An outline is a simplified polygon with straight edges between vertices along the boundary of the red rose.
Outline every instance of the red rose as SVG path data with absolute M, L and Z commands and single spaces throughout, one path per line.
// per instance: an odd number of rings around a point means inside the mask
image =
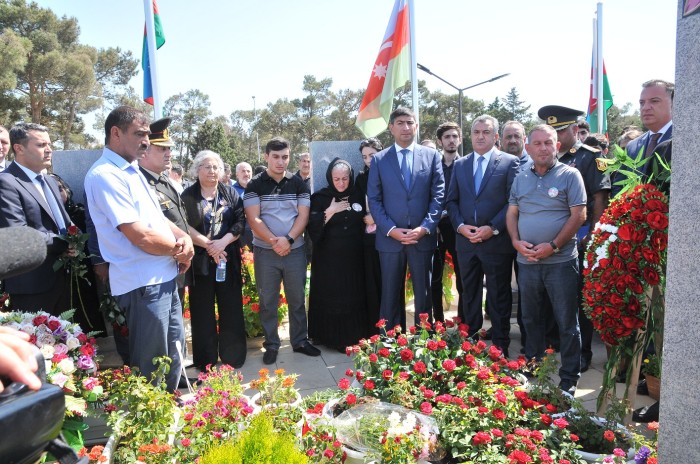
M 609 301 L 611 305 L 617 307 L 621 306 L 624 302 L 623 298 L 617 293 L 611 293 L 609 297 Z
M 620 242 L 618 246 L 618 252 L 621 257 L 625 259 L 629 259 L 632 246 L 629 242 Z M 601 261 L 601 265 L 602 267 L 602 263 Z
M 250 308 L 253 313 L 259 313 L 260 309 L 260 307 L 259 303 L 252 303 Z
M 351 393 L 347 395 L 346 399 L 346 403 L 349 405 L 353 405 L 355 404 L 357 399 L 355 395 Z
M 651 199 L 646 202 L 646 208 L 651 211 L 659 211 L 664 212 L 666 209 L 666 204 L 663 202 L 657 199 Z
M 473 436 L 472 441 L 472 443 L 476 446 L 484 444 L 491 442 L 491 437 L 488 433 L 484 432 L 478 432 Z
M 565 428 L 569 425 L 568 421 L 562 417 L 554 420 L 553 423 L 555 426 L 562 429 Z
M 610 430 L 605 430 L 604 435 L 603 433 L 603 438 L 608 441 L 613 442 L 615 439 L 615 433 Z
M 639 244 L 645 241 L 647 237 L 647 231 L 644 229 L 640 228 L 635 231 L 631 240 L 635 243 Z M 637 256 L 636 254 L 633 256 Z
M 48 317 L 44 315 L 34 317 L 32 321 L 35 326 L 38 326 L 44 324 L 48 321 Z
M 402 360 L 402 361 L 407 362 L 413 359 L 413 352 L 409 349 L 402 349 L 400 352 L 400 356 Z
M 456 362 L 453 360 L 449 359 L 442 361 L 442 367 L 448 372 L 453 372 L 456 367 Z
M 420 406 L 420 408 L 421 412 L 428 415 L 432 414 L 433 409 L 431 404 L 428 402 L 422 402 Z
M 345 378 L 342 378 L 338 383 L 338 387 L 342 390 L 347 390 L 349 389 L 351 384 L 350 383 L 349 379 Z
M 375 387 L 375 383 L 371 380 L 366 380 L 363 385 L 366 390 L 373 390 Z
M 630 241 L 634 232 L 635 228 L 634 224 L 629 223 L 625 224 L 618 229 L 617 234 L 619 238 L 626 241 Z
M 61 327 L 61 325 L 60 321 L 56 319 L 51 319 L 53 320 L 49 320 L 46 325 L 52 332 L 55 331 Z
M 552 423 L 552 419 L 550 415 L 546 414 L 542 414 L 541 413 L 540 418 L 543 424 L 548 426 Z
M 391 370 L 387 369 L 383 371 L 382 376 L 385 380 L 389 380 L 393 377 L 393 373 Z
M 642 250 L 642 254 L 645 260 L 653 264 L 658 264 L 660 261 L 660 257 L 658 253 L 647 247 L 643 247 Z
M 641 222 L 644 221 L 646 212 L 642 209 L 636 209 L 631 212 L 630 217 L 633 221 L 637 222 Z
M 667 234 L 660 232 L 656 231 L 652 233 L 651 240 L 652 245 L 658 250 L 661 251 L 665 250 L 667 246 Z
M 375 363 L 378 361 L 378 357 L 376 353 L 371 353 L 368 358 L 369 362 L 371 363 Z
M 387 358 L 390 356 L 390 352 L 388 348 L 384 347 L 378 351 L 379 356 L 384 357 L 382 358 Z
M 423 361 L 417 361 L 413 366 L 414 373 L 415 372 L 419 374 L 423 374 L 426 373 L 427 369 L 425 363 L 421 362 Z
M 625 264 L 623 260 L 616 256 L 612 259 L 612 267 L 618 270 L 624 270 L 625 268 Z
M 640 273 L 640 269 L 638 263 L 634 261 L 632 261 L 627 263 L 626 268 L 628 272 L 634 274 L 638 274 Z
M 634 329 L 642 327 L 644 325 L 644 321 L 643 321 L 636 317 L 632 316 L 622 316 L 622 322 L 624 326 L 630 329 Z
M 658 272 L 652 268 L 648 266 L 646 267 L 645 267 L 643 272 L 644 278 L 649 285 L 656 285 L 660 282 L 660 278 Z
M 647 224 L 653 229 L 658 230 L 665 230 L 668 226 L 668 216 L 665 214 L 658 211 L 653 211 L 647 215 L 646 220 Z
M 74 236 L 79 234 L 80 232 L 79 228 L 77 226 L 73 225 L 72 225 L 67 228 L 67 234 L 70 235 Z

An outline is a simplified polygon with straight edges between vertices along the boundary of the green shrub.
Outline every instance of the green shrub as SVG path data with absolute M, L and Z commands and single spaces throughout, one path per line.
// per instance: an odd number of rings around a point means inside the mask
M 226 444 L 214 447 L 201 457 L 200 464 L 247 464 L 251 463 L 260 464 L 307 464 L 307 457 L 295 447 L 294 436 L 287 434 L 279 434 L 274 432 L 272 426 L 272 418 L 267 414 L 262 412 L 252 419 L 249 428 L 240 434 L 235 444 Z

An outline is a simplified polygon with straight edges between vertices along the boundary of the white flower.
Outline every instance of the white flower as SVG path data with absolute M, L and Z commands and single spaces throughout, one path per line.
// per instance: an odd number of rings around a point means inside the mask
M 50 377 L 50 379 L 49 379 L 51 383 L 60 387 L 63 388 L 68 380 L 68 376 L 60 372 L 58 372 Z
M 608 239 L 609 242 L 612 243 L 616 241 L 618 237 L 612 233 Z
M 37 338 L 36 345 L 41 349 L 44 345 L 48 345 L 53 346 L 55 343 L 55 337 L 49 333 L 39 333 L 37 334 Z
M 68 350 L 73 350 L 79 348 L 81 345 L 80 341 L 76 338 L 71 336 L 66 341 L 66 345 L 68 348 Z
M 46 344 L 41 348 L 41 351 L 44 358 L 45 359 L 52 359 L 54 355 L 55 351 L 54 347 L 52 345 Z
M 73 373 L 76 369 L 72 359 L 68 358 L 65 358 L 58 363 L 58 368 L 65 374 L 69 374 Z

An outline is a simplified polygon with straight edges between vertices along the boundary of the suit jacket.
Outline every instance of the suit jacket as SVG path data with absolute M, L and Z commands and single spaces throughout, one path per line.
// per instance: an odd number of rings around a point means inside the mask
M 55 262 L 62 253 L 67 250 L 67 242 L 59 237 L 59 228 L 54 220 L 49 206 L 32 181 L 16 163 L 12 163 L 0 175 L 0 227 L 28 226 L 40 232 L 44 235 L 47 248 L 47 257 L 39 267 L 25 274 L 6 279 L 5 284 L 6 291 L 11 294 L 30 294 L 48 291 L 53 286 L 55 279 L 55 272 L 63 272 L 63 270 L 54 271 L 53 266 Z M 57 184 L 54 179 L 49 176 L 45 176 L 45 180 L 56 199 L 66 225 L 73 225 L 62 203 Z
M 519 161 L 518 157 L 496 150 L 494 150 L 484 172 L 479 192 L 475 191 L 473 168 L 476 155 L 474 152 L 455 161 L 452 178 L 446 204 L 449 216 L 455 229 L 461 224 L 476 226 L 492 225 L 500 233 L 481 243 L 472 243 L 460 234 L 456 234 L 456 249 L 462 251 L 474 251 L 478 249 L 490 253 L 513 253 L 514 249 L 506 230 L 505 218 L 512 183 L 518 171 Z
M 436 229 L 440 218 L 444 201 L 444 180 L 439 153 L 434 149 L 415 144 L 414 149 L 414 156 L 411 187 L 406 189 L 401 173 L 399 160 L 394 144 L 373 157 L 368 179 L 367 194 L 370 211 L 377 225 L 376 246 L 377 251 L 396 252 L 401 250 L 403 245 L 387 235 L 392 227 L 407 228 L 425 227 L 430 233 L 421 238 L 415 246 L 421 251 L 433 251 L 437 245 Z
M 635 159 L 640 150 L 643 150 L 642 154 L 642 158 L 648 158 L 654 154 L 646 154 L 646 148 L 650 140 L 652 134 L 651 131 L 647 131 L 641 136 L 629 142 L 626 148 L 627 155 Z M 628 178 L 623 172 L 616 172 L 611 182 L 611 199 L 621 191 L 621 186 L 614 184 L 619 181 Z M 658 145 L 664 142 L 672 139 L 673 124 L 669 128 L 658 141 L 656 152 L 659 152 Z M 652 170 L 652 161 L 649 161 L 640 168 L 641 174 L 649 175 Z
M 155 190 L 161 209 L 165 217 L 172 222 L 179 228 L 185 232 L 189 232 L 186 211 L 184 203 L 178 193 L 172 185 L 163 183 L 144 168 L 140 167 L 140 171 L 144 176 L 149 186 Z

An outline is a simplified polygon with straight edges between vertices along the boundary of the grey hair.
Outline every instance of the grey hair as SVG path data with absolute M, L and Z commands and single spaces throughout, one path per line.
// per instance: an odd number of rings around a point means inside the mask
M 250 168 L 252 172 L 252 167 L 249 163 L 245 162 L 241 162 L 236 165 L 236 172 L 242 167 L 246 166 Z
M 499 134 L 499 124 L 498 120 L 494 117 L 487 114 L 483 114 L 474 119 L 471 126 L 471 130 L 473 130 L 475 125 L 478 123 L 492 122 L 494 133 Z
M 506 131 L 504 130 L 509 126 L 516 126 L 520 128 L 525 135 L 526 131 L 524 126 L 521 122 L 514 120 L 510 120 L 505 123 L 504 123 L 502 127 L 502 131 Z M 503 136 L 503 134 L 501 131 L 501 136 Z
M 198 175 L 197 173 L 202 164 L 208 159 L 212 159 L 215 160 L 219 168 L 219 180 L 223 179 L 224 173 L 224 163 L 222 159 L 219 154 L 213 151 L 209 150 L 203 150 L 198 152 L 193 161 L 192 166 L 190 170 L 190 174 L 193 178 L 197 179 Z

